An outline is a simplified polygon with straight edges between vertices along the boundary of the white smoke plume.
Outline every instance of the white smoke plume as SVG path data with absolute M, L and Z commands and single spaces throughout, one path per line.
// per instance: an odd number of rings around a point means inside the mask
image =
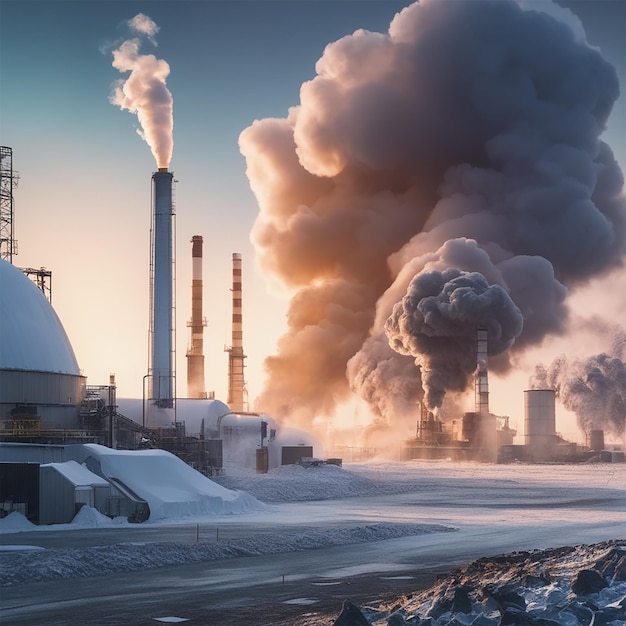
M 152 55 L 139 54 L 141 40 L 137 37 L 124 41 L 113 53 L 113 66 L 123 74 L 130 72 L 128 78 L 119 80 L 115 83 L 110 99 L 111 103 L 137 115 L 141 128 L 137 132 L 148 144 L 155 158 L 158 168 L 168 168 L 173 153 L 173 97 L 165 84 L 171 68 L 167 62 Z M 156 45 L 155 36 L 160 28 L 147 16 L 140 13 L 127 22 L 133 32 L 147 37 L 152 44 Z
M 370 402 L 373 413 L 393 421 L 395 412 L 420 400 L 424 390 L 431 405 L 438 406 L 444 393 L 466 386 L 470 360 L 475 365 L 473 342 L 477 326 L 490 328 L 491 352 L 504 351 L 489 366 L 506 372 L 514 354 L 542 342 L 547 335 L 563 333 L 567 322 L 567 295 L 575 288 L 623 264 L 626 245 L 626 207 L 622 191 L 624 179 L 608 145 L 600 138 L 619 92 L 616 72 L 597 50 L 586 44 L 582 34 L 543 12 L 522 9 L 515 0 L 421 0 L 394 16 L 387 33 L 357 32 L 327 46 L 316 66 L 317 76 L 302 85 L 299 105 L 290 109 L 288 118 L 257 120 L 240 135 L 240 148 L 247 161 L 247 173 L 260 210 L 252 235 L 262 270 L 293 291 L 286 334 L 280 340 L 277 354 L 266 360 L 267 382 L 257 406 L 283 419 L 298 412 L 297 422 L 308 426 L 315 415 L 329 412 L 353 390 Z M 422 316 L 418 340 L 398 337 L 399 321 Z M 448 279 L 464 284 L 472 278 L 478 287 L 466 298 L 454 297 Z M 438 317 L 438 336 L 433 336 L 427 322 L 443 308 L 454 312 L 460 324 Z M 457 362 L 446 361 L 438 351 L 456 342 L 459 347 L 446 353 Z M 421 290 L 433 280 L 441 291 Z M 424 314 L 427 302 L 437 305 Z

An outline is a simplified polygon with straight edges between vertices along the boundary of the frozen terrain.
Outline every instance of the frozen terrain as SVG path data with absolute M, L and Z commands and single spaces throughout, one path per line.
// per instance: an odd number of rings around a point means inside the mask
M 437 578 L 477 558 L 624 539 L 626 535 L 626 465 L 617 464 L 555 465 L 487 465 L 441 461 L 425 462 L 324 465 L 317 467 L 284 466 L 265 475 L 230 467 L 217 481 L 228 490 L 242 490 L 265 505 L 213 516 L 189 516 L 194 507 L 169 508 L 169 517 L 134 525 L 120 518 L 111 520 L 84 507 L 71 524 L 36 528 L 16 513 L 0 521 L 0 538 L 4 551 L 0 560 L 1 612 L 11 624 L 77 624 L 68 607 L 80 606 L 83 619 L 88 614 L 90 623 L 152 623 L 160 617 L 174 617 L 194 623 L 247 624 L 331 624 L 340 613 L 343 600 L 354 600 L 367 623 L 419 624 L 422 618 L 433 626 L 447 624 L 495 624 L 496 607 L 481 614 L 474 594 L 470 613 L 427 615 L 430 605 L 419 594 Z M 548 586 L 525 592 L 526 607 L 535 608 L 548 598 L 566 599 L 573 574 L 584 564 L 595 562 L 610 546 L 561 553 L 565 561 L 556 566 Z M 609 608 L 626 595 L 626 582 L 615 580 L 594 600 Z M 203 614 L 209 606 L 220 622 L 207 622 Z M 444 598 L 454 585 L 442 589 L 429 591 Z M 567 618 L 566 626 L 591 623 Z M 620 550 L 625 542 L 615 542 L 610 547 Z M 116 597 L 115 607 L 105 599 Z

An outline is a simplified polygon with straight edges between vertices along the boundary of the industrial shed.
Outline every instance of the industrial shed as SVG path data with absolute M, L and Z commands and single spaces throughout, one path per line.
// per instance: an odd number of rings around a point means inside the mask
M 70 523 L 83 504 L 92 507 L 105 514 L 108 512 L 109 502 L 111 495 L 111 486 L 108 481 L 95 474 L 75 461 L 69 461 L 61 463 L 51 463 L 40 466 L 40 491 L 39 524 L 49 524 Z

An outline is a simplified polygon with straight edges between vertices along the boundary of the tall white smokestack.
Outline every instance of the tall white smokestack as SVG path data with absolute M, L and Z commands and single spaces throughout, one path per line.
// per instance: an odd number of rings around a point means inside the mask
M 203 317 L 203 288 L 202 271 L 203 249 L 203 238 L 199 235 L 194 235 L 191 240 L 192 246 L 192 315 L 188 325 L 190 329 L 190 342 L 187 354 L 187 394 L 189 398 L 208 398 L 205 386 L 203 340 L 204 329 L 207 320 Z
M 225 350 L 229 353 L 229 366 L 228 405 L 233 412 L 240 412 L 245 410 L 244 405 L 245 386 L 244 373 L 244 361 L 246 357 L 243 348 L 242 311 L 242 258 L 240 253 L 233 253 L 232 258 L 233 262 L 232 293 L 232 345 Z
M 173 174 L 165 168 L 161 168 L 152 175 L 153 187 L 150 280 L 150 333 L 149 397 L 148 426 L 170 425 L 172 416 L 153 409 L 173 409 L 175 396 L 174 300 L 173 295 L 174 269 L 173 231 L 174 213 L 172 196 Z

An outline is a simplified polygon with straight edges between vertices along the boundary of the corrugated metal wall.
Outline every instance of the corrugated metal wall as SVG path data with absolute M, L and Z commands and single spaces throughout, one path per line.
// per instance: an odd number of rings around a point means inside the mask
M 77 512 L 75 496 L 76 487 L 52 467 L 41 467 L 40 476 L 40 524 L 50 524 L 67 523 L 71 522 Z
M 68 405 L 79 405 L 82 401 L 86 394 L 86 377 L 50 372 L 43 372 L 5 369 L 0 371 L 0 404 L 11 404 L 13 409 L 15 404 Z

